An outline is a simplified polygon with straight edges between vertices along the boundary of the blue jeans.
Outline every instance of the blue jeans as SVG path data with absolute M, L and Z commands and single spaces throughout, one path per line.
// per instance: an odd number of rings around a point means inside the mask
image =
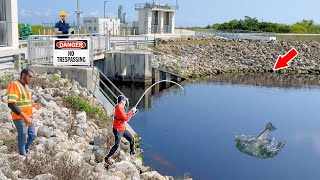
M 28 150 L 30 146 L 33 142 L 36 137 L 36 132 L 34 123 L 29 127 L 27 127 L 24 121 L 25 120 L 13 120 L 14 123 L 17 130 L 18 136 L 18 148 L 20 155 L 26 155 L 26 151 Z
M 121 138 L 124 137 L 130 142 L 130 154 L 134 154 L 135 152 L 134 147 L 135 141 L 133 136 L 127 129 L 125 132 L 117 131 L 117 130 L 113 128 L 113 132 L 115 139 L 115 143 L 111 149 L 108 154 L 105 158 L 105 160 L 110 157 L 114 154 L 115 154 L 115 153 L 119 147 L 120 146 Z

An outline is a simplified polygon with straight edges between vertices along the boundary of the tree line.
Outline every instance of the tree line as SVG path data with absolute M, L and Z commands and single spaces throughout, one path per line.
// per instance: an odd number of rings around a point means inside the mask
M 197 27 L 187 28 L 190 29 L 197 30 L 202 29 L 223 30 L 234 30 L 255 31 L 262 32 L 283 33 L 291 33 L 308 34 L 306 33 L 315 34 L 320 34 L 320 25 L 316 24 L 313 20 L 308 20 L 304 19 L 291 25 L 282 24 L 269 22 L 258 22 L 260 21 L 256 19 L 258 18 L 253 18 L 245 15 L 244 19 L 237 20 L 235 19 L 228 22 L 225 22 L 220 24 L 218 23 L 204 27 Z

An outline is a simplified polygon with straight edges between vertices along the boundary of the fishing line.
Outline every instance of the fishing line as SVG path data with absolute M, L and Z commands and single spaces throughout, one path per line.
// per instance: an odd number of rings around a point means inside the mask
M 179 84 L 173 81 L 169 80 L 162 80 L 157 82 L 156 82 L 149 87 L 143 94 L 137 102 L 134 107 L 138 107 L 137 106 L 140 102 L 144 96 L 151 88 L 157 84 L 161 83 L 162 82 L 168 82 L 173 83 L 177 85 L 182 89 L 183 89 L 185 93 L 187 91 Z

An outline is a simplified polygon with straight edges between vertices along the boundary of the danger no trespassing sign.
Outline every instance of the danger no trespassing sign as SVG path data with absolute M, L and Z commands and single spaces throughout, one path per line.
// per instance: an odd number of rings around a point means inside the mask
M 89 40 L 88 40 L 67 39 L 63 40 L 54 40 L 53 59 L 53 65 L 90 65 L 90 61 L 89 56 L 90 58 Z

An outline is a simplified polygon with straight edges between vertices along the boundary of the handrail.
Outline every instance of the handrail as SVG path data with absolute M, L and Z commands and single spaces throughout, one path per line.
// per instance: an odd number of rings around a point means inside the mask
M 100 91 L 102 92 L 102 93 L 114 107 L 115 104 L 113 100 L 112 100 L 102 87 L 100 87 L 100 81 L 102 84 L 115 99 L 117 99 L 118 96 L 114 93 L 113 92 L 100 77 L 101 74 L 105 80 L 106 79 L 111 86 L 116 90 L 117 94 L 122 95 L 124 95 L 109 79 L 98 67 L 94 66 L 93 65 L 92 77 L 94 84 L 95 82 L 94 90 L 93 94 L 95 94 L 96 86 L 98 86 Z M 95 69 L 96 69 L 98 73 L 95 73 Z M 96 78 L 96 80 L 94 80 L 94 75 Z M 99 79 L 99 85 L 97 80 L 97 79 Z

